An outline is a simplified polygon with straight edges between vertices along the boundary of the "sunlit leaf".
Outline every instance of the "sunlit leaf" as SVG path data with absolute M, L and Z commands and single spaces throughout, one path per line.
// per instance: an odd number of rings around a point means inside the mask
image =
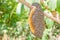
M 57 0 L 57 8 L 56 9 L 59 13 L 60 15 L 60 0 Z
M 16 13 L 19 14 L 21 13 L 21 8 L 22 4 L 20 3 L 19 3 L 16 10 Z
M 57 0 L 49 0 L 48 5 L 49 9 L 53 11 L 57 8 L 56 7 Z
M 54 23 L 51 19 L 47 18 L 46 17 L 46 22 L 47 28 L 51 28 L 52 27 Z
M 51 30 L 51 27 L 50 29 L 46 29 L 44 30 L 42 40 L 48 40 L 49 39 L 48 36 Z

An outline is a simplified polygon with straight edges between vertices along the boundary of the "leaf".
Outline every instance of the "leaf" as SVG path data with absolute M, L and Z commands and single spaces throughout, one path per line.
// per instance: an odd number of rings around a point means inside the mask
M 54 23 L 51 19 L 47 18 L 46 17 L 46 22 L 47 28 L 51 28 L 52 27 Z
M 56 7 L 57 0 L 49 0 L 48 5 L 49 9 L 53 11 L 57 8 Z
M 21 13 L 24 13 L 24 5 L 22 3 L 21 9 Z
M 0 19 L 0 29 L 2 26 L 3 22 L 4 21 Z
M 9 14 L 6 13 L 4 16 L 4 20 L 7 20 L 5 19 L 9 18 Z
M 20 3 L 19 3 L 16 10 L 16 13 L 19 14 L 21 13 L 21 8 L 22 4 Z
M 57 0 L 57 5 L 56 9 L 59 13 L 60 15 L 60 0 Z
M 42 40 L 48 40 L 49 39 L 48 34 L 50 33 L 51 29 L 45 29 L 43 33 Z

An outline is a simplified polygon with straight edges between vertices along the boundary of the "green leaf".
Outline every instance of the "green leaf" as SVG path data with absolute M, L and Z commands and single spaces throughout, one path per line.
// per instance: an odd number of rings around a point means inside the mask
M 47 28 L 51 28 L 53 26 L 54 22 L 55 21 L 50 20 L 52 19 L 46 18 L 45 22 L 46 21 Z
M 51 30 L 51 28 L 49 29 L 45 29 L 43 33 L 42 40 L 48 40 L 50 38 L 48 36 Z
M 21 9 L 21 13 L 24 13 L 24 5 L 22 3 Z
M 48 5 L 49 9 L 53 11 L 57 8 L 56 7 L 57 0 L 49 0 Z
M 25 8 L 24 10 L 24 5 L 19 3 L 17 7 L 16 12 L 18 15 L 19 16 L 23 14 L 24 14 Z
M 4 20 L 0 20 L 0 27 L 2 27 L 3 21 Z
M 20 2 L 17 7 L 16 12 L 17 14 L 21 14 L 21 8 L 22 4 Z
M 57 0 L 57 5 L 56 9 L 59 13 L 60 15 L 60 0 Z
M 9 14 L 5 14 L 4 16 L 4 20 L 7 20 L 5 19 L 9 18 Z

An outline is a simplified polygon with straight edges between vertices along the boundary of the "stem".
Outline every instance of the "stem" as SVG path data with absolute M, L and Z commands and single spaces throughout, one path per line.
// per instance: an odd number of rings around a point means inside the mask
M 44 15 L 56 22 L 60 24 L 60 20 L 54 17 L 49 15 L 50 14 L 44 13 Z
M 20 0 L 18 1 L 25 5 L 31 9 L 32 9 L 32 7 L 29 3 L 24 0 Z
M 16 5 L 15 5 L 10 14 L 10 20 L 12 16 L 18 4 Z

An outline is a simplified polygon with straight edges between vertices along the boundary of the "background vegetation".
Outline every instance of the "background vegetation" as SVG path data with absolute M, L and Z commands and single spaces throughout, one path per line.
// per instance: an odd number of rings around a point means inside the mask
M 42 39 L 36 37 L 31 33 L 28 23 L 28 17 L 30 10 L 29 8 L 22 4 L 18 2 L 16 1 L 18 0 L 0 0 L 0 36 L 3 36 L 3 40 L 5 37 L 8 38 L 10 40 L 55 40 L 57 35 L 59 35 L 60 33 L 60 24 L 58 24 L 47 17 L 45 16 L 46 29 L 45 29 L 43 34 Z M 35 2 L 39 2 L 37 3 L 41 4 L 41 6 L 44 12 L 52 14 L 53 12 L 53 15 L 55 18 L 58 13 L 58 15 L 60 15 L 60 0 L 45 0 L 43 4 L 40 3 L 40 0 L 36 1 L 38 0 L 26 0 L 27 2 L 31 4 Z M 55 12 L 57 12 L 57 14 L 56 15 Z M 47 8 L 48 6 L 48 10 Z M 58 16 L 57 18 L 59 18 Z M 46 7 L 46 8 L 45 9 L 45 7 Z M 37 27 L 37 29 L 38 29 L 38 28 Z

